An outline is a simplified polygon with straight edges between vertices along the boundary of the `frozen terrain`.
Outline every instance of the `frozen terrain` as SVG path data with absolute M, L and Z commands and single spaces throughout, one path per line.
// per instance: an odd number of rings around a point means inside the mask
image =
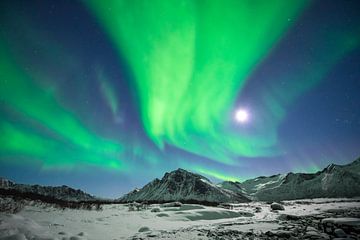
M 71 240 L 82 239 L 100 240 L 125 239 L 332 239 L 336 236 L 351 237 L 346 239 L 359 239 L 360 227 L 360 199 L 310 199 L 308 200 L 286 201 L 282 202 L 283 210 L 272 210 L 270 203 L 256 202 L 228 205 L 229 209 L 196 205 L 184 204 L 173 207 L 169 204 L 163 205 L 155 204 L 146 206 L 138 211 L 128 204 L 114 204 L 104 205 L 102 210 L 80 210 L 56 208 L 48 204 L 38 203 L 27 201 L 21 211 L 15 214 L 7 213 L 0 213 L 0 239 L 20 240 L 29 239 L 67 239 Z
M 57 187 L 19 184 L 0 177 L 0 240 L 43 240 L 47 239 L 72 240 L 157 239 L 314 239 L 360 239 L 360 198 L 355 198 L 360 196 L 360 158 L 347 165 L 330 165 L 323 170 L 316 173 L 296 173 L 280 174 L 267 177 L 259 177 L 242 182 L 224 182 L 215 184 L 203 176 L 180 169 L 165 174 L 162 179 L 155 179 L 140 189 L 136 189 L 118 199 L 107 200 L 94 197 L 80 190 L 76 190 L 66 186 Z

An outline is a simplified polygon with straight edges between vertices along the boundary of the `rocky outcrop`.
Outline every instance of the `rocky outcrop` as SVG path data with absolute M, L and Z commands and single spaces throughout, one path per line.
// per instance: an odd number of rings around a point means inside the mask
M 122 202 L 142 201 L 155 202 L 162 202 L 177 201 L 188 202 L 211 203 L 234 202 L 245 202 L 250 201 L 240 193 L 225 189 L 212 183 L 210 180 L 200 175 L 192 173 L 182 169 L 179 169 L 165 174 L 161 180 L 156 179 L 149 183 L 139 190 L 133 191 L 123 196 L 120 200 Z
M 280 174 L 267 177 L 260 177 L 248 180 L 240 184 L 240 186 L 248 197 L 254 200 L 269 201 L 274 201 L 311 198 L 328 198 L 351 197 L 360 196 L 360 158 L 351 163 L 346 165 L 338 165 L 332 164 L 321 171 L 312 174 L 306 173 L 296 173 Z

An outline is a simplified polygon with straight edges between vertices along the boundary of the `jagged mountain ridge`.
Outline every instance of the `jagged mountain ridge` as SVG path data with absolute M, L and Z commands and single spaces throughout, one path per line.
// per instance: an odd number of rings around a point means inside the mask
M 206 178 L 200 175 L 192 173 L 182 169 L 179 169 L 170 173 L 166 173 L 161 180 L 157 178 L 140 189 L 136 189 L 120 198 L 120 202 L 143 201 L 180 201 L 193 200 L 213 202 L 236 202 L 247 201 L 247 199 L 262 201 L 275 201 L 310 198 L 326 198 L 353 197 L 360 196 L 360 158 L 349 164 L 341 165 L 331 164 L 322 170 L 315 173 L 291 173 L 273 175 L 268 177 L 262 176 L 242 182 L 237 182 L 225 181 L 216 185 L 212 183 Z M 177 176 L 182 174 L 184 179 L 189 178 L 193 180 L 185 180 L 180 177 L 178 180 L 173 181 L 169 180 L 169 176 Z M 203 191 L 199 190 L 203 186 L 207 186 Z M 236 198 L 240 196 L 240 201 Z M 223 193 L 225 196 L 220 197 Z
M 10 189 L 15 190 L 22 193 L 32 193 L 57 199 L 67 201 L 92 201 L 97 199 L 97 198 L 79 189 L 74 189 L 65 185 L 61 186 L 42 186 L 38 185 L 18 184 L 13 182 L 9 180 L 4 178 L 0 178 L 0 189 Z
M 328 198 L 332 197 L 336 198 L 343 197 L 353 197 L 360 196 L 360 158 L 349 164 L 341 165 L 331 164 L 322 170 L 315 173 L 296 173 L 280 174 L 267 177 L 260 177 L 248 180 L 240 184 L 246 196 L 254 200 L 267 201 L 273 201 L 297 199 L 310 198 Z
M 151 182 L 147 184 L 142 188 L 138 190 L 137 189 L 125 195 L 119 199 L 121 202 L 144 201 L 158 202 L 177 201 L 191 201 L 215 203 L 228 202 L 248 202 L 249 200 L 241 194 L 225 189 L 214 184 L 208 179 L 200 175 L 192 173 L 182 169 L 178 169 L 176 170 L 165 174 L 161 180 L 157 178 Z
M 246 193 L 242 186 L 241 187 L 241 183 L 236 181 L 236 182 L 228 181 L 226 181 L 222 182 L 216 185 L 224 189 L 226 189 L 242 195 L 246 194 Z
M 345 165 L 331 164 L 322 170 L 315 173 L 295 173 L 279 174 L 267 177 L 263 176 L 241 182 L 235 182 L 225 181 L 218 184 L 214 184 L 208 179 L 200 175 L 181 169 L 165 174 L 161 180 L 157 178 L 140 189 L 136 189 L 116 200 L 120 202 L 144 201 L 157 202 L 180 201 L 191 201 L 215 203 L 226 202 L 246 202 L 250 200 L 269 201 L 274 201 L 309 198 L 324 198 L 355 197 L 360 196 L 360 158 L 349 164 Z M 49 186 L 18 184 L 4 178 L 0 178 L 0 189 L 12 189 L 24 193 L 33 193 L 66 201 L 93 201 L 99 199 L 78 189 L 77 190 L 64 185 L 55 187 Z

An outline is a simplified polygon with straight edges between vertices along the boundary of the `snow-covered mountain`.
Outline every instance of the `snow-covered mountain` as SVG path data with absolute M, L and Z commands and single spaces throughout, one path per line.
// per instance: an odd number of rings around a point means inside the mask
M 304 173 L 292 173 L 275 175 L 268 177 L 259 177 L 248 180 L 240 184 L 240 186 L 248 197 L 254 200 L 271 201 L 297 199 L 310 198 L 335 197 L 351 197 L 360 196 L 360 158 L 347 165 L 338 165 L 332 164 L 321 171 L 312 174 Z
M 0 189 L 11 190 L 15 190 L 20 193 L 31 193 L 49 197 L 56 199 L 68 201 L 89 201 L 96 200 L 95 197 L 78 189 L 74 189 L 64 185 L 62 186 L 54 186 L 56 187 L 50 186 L 31 185 L 23 184 L 17 184 L 9 180 L 4 178 L 0 178 Z
M 279 174 L 267 177 L 263 176 L 241 182 L 233 182 L 227 181 L 217 184 L 212 183 L 210 180 L 198 174 L 193 173 L 180 169 L 165 174 L 161 180 L 157 178 L 140 189 L 133 190 L 116 201 L 123 202 L 141 201 L 156 202 L 162 202 L 175 201 L 207 203 L 243 202 L 247 202 L 251 200 L 268 201 L 274 201 L 298 199 L 311 198 L 329 198 L 352 197 L 360 197 L 360 158 L 349 164 L 345 165 L 338 165 L 332 164 L 321 171 L 312 174 L 306 173 L 297 173 Z M 49 186 L 18 184 L 4 178 L 0 178 L 0 193 L 5 194 L 11 190 L 20 193 L 31 193 L 56 199 L 68 201 L 97 201 L 99 199 L 78 189 L 77 190 L 64 185 L 55 187 Z
M 226 189 L 242 195 L 247 194 L 243 188 L 242 187 L 240 182 L 225 181 L 218 184 L 217 185 L 217 186 L 223 188 L 221 189 Z
M 15 183 L 5 178 L 1 178 L 0 176 L 0 188 L 10 188 L 15 185 Z
M 248 202 L 249 200 L 240 193 L 223 188 L 214 184 L 208 179 L 200 175 L 192 173 L 182 169 L 178 169 L 176 170 L 165 174 L 161 180 L 157 179 L 157 178 L 140 189 L 136 189 L 120 198 L 120 202 L 144 201 L 155 202 L 178 201 L 190 202 L 190 201 L 214 203 L 229 202 Z

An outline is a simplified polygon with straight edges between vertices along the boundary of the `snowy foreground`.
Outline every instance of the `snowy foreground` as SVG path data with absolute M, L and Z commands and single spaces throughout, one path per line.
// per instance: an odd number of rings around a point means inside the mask
M 120 204 L 104 205 L 102 210 L 96 211 L 67 209 L 63 210 L 42 204 L 32 204 L 25 206 L 18 214 L 0 213 L 0 239 L 20 240 L 33 239 L 67 239 L 71 240 L 82 239 L 104 240 L 123 239 L 334 239 L 335 236 L 342 237 L 336 239 L 359 239 L 360 227 L 360 199 L 317 199 L 313 200 L 283 201 L 284 210 L 278 211 L 271 210 L 270 204 L 257 202 L 235 205 L 233 209 L 185 204 L 179 207 L 167 207 L 160 205 L 150 205 L 148 209 L 137 211 L 129 211 L 129 206 Z

